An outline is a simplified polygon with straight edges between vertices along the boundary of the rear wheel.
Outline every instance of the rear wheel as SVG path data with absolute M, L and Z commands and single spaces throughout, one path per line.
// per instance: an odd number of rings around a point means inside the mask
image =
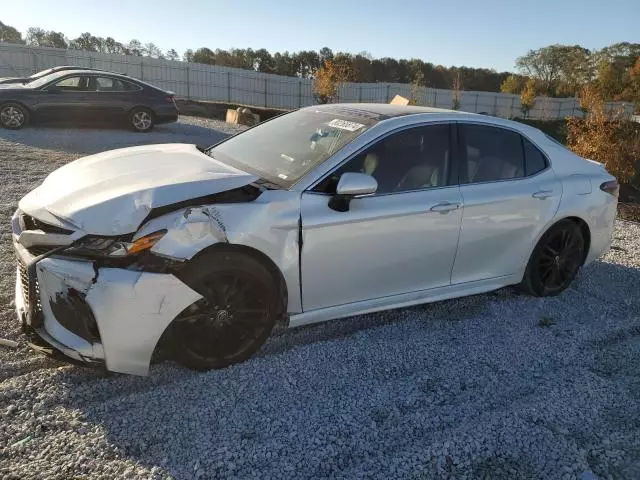
M 129 116 L 130 123 L 133 130 L 139 132 L 147 132 L 153 129 L 154 123 L 154 116 L 152 111 L 146 108 L 140 107 L 135 107 L 131 112 Z
M 522 282 L 520 286 L 523 291 L 535 296 L 554 296 L 559 294 L 567 288 L 575 277 L 584 259 L 585 242 L 579 226 L 571 220 L 562 220 L 551 227 L 543 236 L 538 243 L 530 259 Z
M 10 129 L 21 129 L 27 124 L 29 117 L 27 110 L 17 103 L 7 103 L 0 106 L 0 125 L 5 128 Z
M 277 317 L 278 285 L 270 273 L 260 262 L 243 253 L 221 251 L 203 255 L 193 261 L 181 275 L 203 298 L 184 310 L 171 326 L 170 339 L 174 356 L 184 366 L 198 370 L 222 368 L 246 360 L 259 349 L 271 333 Z

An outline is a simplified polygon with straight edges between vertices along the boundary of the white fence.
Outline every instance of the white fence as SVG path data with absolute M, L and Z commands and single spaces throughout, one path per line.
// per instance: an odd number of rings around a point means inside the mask
M 284 109 L 298 108 L 316 103 L 313 93 L 312 80 L 283 76 L 233 68 L 155 59 L 144 57 L 97 53 L 84 51 L 57 49 L 0 43 L 0 76 L 25 76 L 50 67 L 60 65 L 75 65 L 124 73 L 175 93 L 180 98 Z M 462 91 L 459 110 L 510 118 L 522 116 L 519 95 L 488 92 Z M 412 86 L 407 84 L 388 83 L 346 83 L 341 86 L 339 96 L 341 102 L 366 102 L 387 103 L 397 94 L 408 98 L 412 97 Z M 582 115 L 577 99 L 538 97 L 529 114 L 530 119 L 554 119 Z M 419 104 L 444 108 L 453 108 L 452 91 L 422 87 L 413 93 Z M 606 106 L 612 110 L 620 111 L 629 117 L 633 112 L 633 105 L 628 103 L 610 103 Z

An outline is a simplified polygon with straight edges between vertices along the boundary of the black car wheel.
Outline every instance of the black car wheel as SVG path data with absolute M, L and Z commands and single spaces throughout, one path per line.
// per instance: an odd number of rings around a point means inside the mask
M 198 370 L 205 370 L 221 368 L 244 361 L 256 352 L 266 340 L 273 329 L 277 316 L 278 284 L 264 265 L 250 256 L 238 252 L 220 251 L 202 255 L 190 263 L 180 276 L 195 290 L 204 297 L 183 311 L 173 323 L 169 331 L 171 347 L 174 357 L 184 366 Z
M 19 104 L 13 103 L 7 103 L 0 106 L 0 125 L 5 128 L 10 129 L 21 129 L 27 124 L 29 117 L 27 110 Z
M 579 226 L 571 220 L 562 220 L 550 228 L 539 241 L 529 261 L 521 286 L 524 291 L 535 296 L 554 296 L 559 294 L 567 288 L 575 277 L 584 259 L 585 242 Z
M 134 131 L 141 132 L 148 132 L 153 128 L 154 124 L 154 116 L 152 111 L 145 108 L 137 107 L 132 110 L 129 117 L 131 125 Z

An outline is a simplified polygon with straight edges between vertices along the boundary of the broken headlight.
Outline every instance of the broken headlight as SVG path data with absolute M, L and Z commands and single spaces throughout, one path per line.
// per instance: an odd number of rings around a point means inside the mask
M 117 258 L 121 258 L 140 253 L 153 247 L 167 232 L 167 230 L 161 230 L 140 238 L 134 241 L 126 241 L 120 238 L 114 237 L 106 237 L 88 236 L 83 238 L 65 250 L 66 254 L 81 256 Z

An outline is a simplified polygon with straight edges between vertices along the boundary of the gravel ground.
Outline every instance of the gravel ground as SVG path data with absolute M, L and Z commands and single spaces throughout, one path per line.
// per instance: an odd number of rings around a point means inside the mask
M 640 479 L 640 224 L 618 222 L 612 250 L 581 273 L 571 288 L 558 298 L 536 299 L 517 294 L 512 289 L 419 307 L 351 318 L 283 333 L 270 340 L 258 356 L 245 363 L 220 371 L 196 374 L 169 363 L 155 366 L 147 378 L 106 374 L 98 370 L 63 365 L 37 355 L 21 344 L 17 349 L 0 348 L 0 478 L 210 478 L 381 478 L 434 479 L 438 478 L 545 479 L 580 478 Z M 29 129 L 18 132 L 0 131 L 0 236 L 0 337 L 20 340 L 12 303 L 15 268 L 10 243 L 9 219 L 19 199 L 53 169 L 83 153 L 136 143 L 184 141 L 210 143 L 229 130 L 223 123 L 185 119 L 145 136 L 114 130 Z

